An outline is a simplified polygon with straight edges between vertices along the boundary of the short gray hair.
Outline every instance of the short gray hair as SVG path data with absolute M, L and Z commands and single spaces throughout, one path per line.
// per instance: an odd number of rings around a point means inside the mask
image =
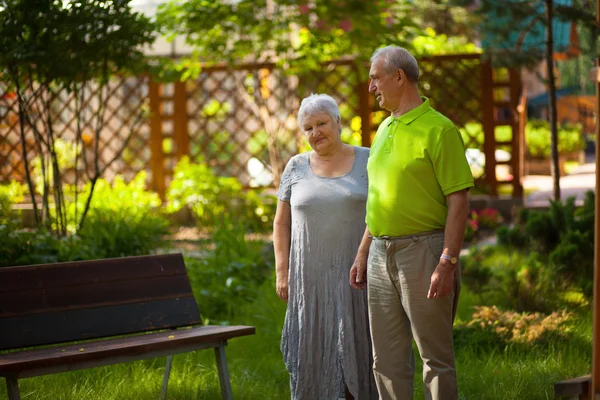
M 302 130 L 303 123 L 306 118 L 316 113 L 326 113 L 336 122 L 341 121 L 340 112 L 337 103 L 331 96 L 324 94 L 311 94 L 302 100 L 298 112 L 298 125 Z
M 386 46 L 375 51 L 371 57 L 370 61 L 373 62 L 380 57 L 384 59 L 384 68 L 387 73 L 390 74 L 394 73 L 397 69 L 402 69 L 410 82 L 417 83 L 419 76 L 419 71 L 418 64 L 414 56 L 410 52 L 403 48 L 398 46 Z

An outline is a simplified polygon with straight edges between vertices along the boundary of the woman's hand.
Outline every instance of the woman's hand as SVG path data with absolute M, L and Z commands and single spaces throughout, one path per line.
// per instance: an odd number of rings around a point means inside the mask
M 278 274 L 276 281 L 276 290 L 277 294 L 281 299 L 287 303 L 288 299 L 288 284 L 289 286 L 288 280 L 288 276 L 281 276 Z

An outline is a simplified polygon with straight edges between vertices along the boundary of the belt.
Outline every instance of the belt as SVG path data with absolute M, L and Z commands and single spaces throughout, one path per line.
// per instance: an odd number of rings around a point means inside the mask
M 376 240 L 393 240 L 412 239 L 423 236 L 427 236 L 435 234 L 444 233 L 444 230 L 438 229 L 440 230 L 435 230 L 424 232 L 418 233 L 399 236 L 384 235 L 378 236 L 369 235 L 369 238 Z

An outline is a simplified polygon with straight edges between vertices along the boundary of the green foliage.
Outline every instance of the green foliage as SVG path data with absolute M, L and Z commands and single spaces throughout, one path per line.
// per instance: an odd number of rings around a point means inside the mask
M 449 37 L 445 34 L 439 34 L 432 28 L 426 28 L 422 35 L 417 36 L 412 43 L 415 55 L 423 56 L 430 55 L 456 54 L 471 53 L 478 53 L 482 50 L 475 44 L 467 41 L 466 37 Z
M 549 158 L 551 150 L 550 144 L 551 144 L 550 126 L 547 121 L 539 120 L 532 120 L 527 123 L 526 134 L 527 151 L 530 156 L 534 158 Z M 558 150 L 560 154 L 583 150 L 585 144 L 582 130 L 580 125 L 565 124 L 559 127 L 558 132 Z
M 516 225 L 511 228 L 504 228 L 497 231 L 498 244 L 525 251 L 539 251 L 540 265 L 533 270 L 541 269 L 545 270 L 538 273 L 543 275 L 543 282 L 553 285 L 563 285 L 563 289 L 572 287 L 582 292 L 587 299 L 591 298 L 593 277 L 593 260 L 594 192 L 586 192 L 586 197 L 583 207 L 576 208 L 574 198 L 569 198 L 565 203 L 552 201 L 549 210 L 545 211 L 522 210 Z
M 568 283 L 558 278 L 557 270 L 547 266 L 547 257 L 535 251 L 526 253 L 502 246 L 475 246 L 470 248 L 468 254 L 461 257 L 462 273 L 463 282 L 470 292 L 478 296 L 480 303 L 485 304 L 492 304 L 520 311 L 550 312 L 561 306 L 568 305 L 571 300 L 564 295 L 572 289 Z
M 482 209 L 475 209 L 471 210 L 466 223 L 465 234 L 464 241 L 468 243 L 479 237 L 483 231 L 493 230 L 499 227 L 503 221 L 503 217 L 497 209 L 489 208 L 484 208 Z
M 154 41 L 156 25 L 141 14 L 133 12 L 129 4 L 131 0 L 121 1 L 114 0 L 108 1 L 99 0 L 83 1 L 76 0 L 64 1 L 47 1 L 3 0 L 0 9 L 0 70 L 3 70 L 9 83 L 25 82 L 28 77 L 43 83 L 55 82 L 68 88 L 75 82 L 96 78 L 106 79 L 107 73 L 130 71 L 139 72 L 144 65 L 143 46 L 150 44 Z
M 242 0 L 234 3 L 223 0 L 208 1 L 198 0 L 189 0 L 184 2 L 172 1 L 159 7 L 157 20 L 166 27 L 166 31 L 170 36 L 183 35 L 195 50 L 193 56 L 184 60 L 179 66 L 185 72 L 184 77 L 197 75 L 200 68 L 199 62 L 238 61 L 257 55 L 269 61 L 275 61 L 284 66 L 289 73 L 296 73 L 300 70 L 311 70 L 320 69 L 320 63 L 352 54 L 366 60 L 379 45 L 393 43 L 410 47 L 410 39 L 420 32 L 420 28 L 412 21 L 409 4 L 384 0 L 364 1 L 360 0 L 338 1 L 318 0 L 301 5 L 289 0 Z
M 15 224 L 18 216 L 16 212 L 13 209 L 13 204 L 17 204 L 22 202 L 27 191 L 26 187 L 16 181 L 12 181 L 8 184 L 0 185 L 0 225 L 10 225 Z
M 273 249 L 271 245 L 260 240 L 252 241 L 245 239 L 244 232 L 229 224 L 223 224 L 214 229 L 208 246 L 204 249 L 202 257 L 198 259 L 187 257 L 186 262 L 195 297 L 198 303 L 205 324 L 228 324 L 234 316 L 237 308 L 255 299 L 259 286 L 273 273 L 274 263 Z
M 100 178 L 108 166 L 99 155 L 98 146 L 94 146 L 94 151 L 83 152 L 85 168 L 75 162 L 75 155 L 85 141 L 81 126 L 93 131 L 93 140 L 98 144 L 105 119 L 110 94 L 106 89 L 111 76 L 147 72 L 149 65 L 144 54 L 144 47 L 154 42 L 156 25 L 148 17 L 132 11 L 129 0 L 99 0 L 83 1 L 5 0 L 0 2 L 0 73 L 7 88 L 16 94 L 17 111 L 22 122 L 19 129 L 33 131 L 34 144 L 20 143 L 35 152 L 38 180 L 39 199 L 32 190 L 30 194 L 38 228 L 52 229 L 59 235 L 67 235 L 63 193 L 62 169 L 74 168 L 76 176 L 83 168 L 92 181 Z M 55 102 L 64 95 L 74 99 L 76 125 L 75 140 L 71 143 L 58 140 L 55 126 L 65 117 L 57 115 L 63 110 Z M 94 101 L 84 97 L 86 85 L 94 84 Z M 28 183 L 33 186 L 30 168 L 25 162 L 25 173 Z M 37 213 L 37 203 L 40 199 L 46 212 Z M 54 203 L 52 212 L 48 212 L 51 197 Z M 123 149 L 114 149 L 118 154 Z
M 58 238 L 46 231 L 28 231 L 5 225 L 0 225 L 0 267 L 37 264 L 98 258 L 89 247 L 86 242 L 77 236 Z
M 272 196 L 266 196 L 257 191 L 250 190 L 245 192 L 237 179 L 232 177 L 217 177 L 206 163 L 193 163 L 185 156 L 175 167 L 173 179 L 170 184 L 167 193 L 167 212 L 175 212 L 185 207 L 189 207 L 193 212 L 199 225 L 204 229 L 210 229 L 223 223 L 235 223 L 238 229 L 260 232 L 265 232 L 271 229 L 274 216 L 274 210 L 276 203 Z
M 70 235 L 60 238 L 54 237 L 47 231 L 29 231 L 21 229 L 16 223 L 0 225 L 0 251 L 2 255 L 0 266 L 9 266 L 29 264 L 126 256 L 148 254 L 166 246 L 165 236 L 168 232 L 168 221 L 159 214 L 157 208 L 162 204 L 157 194 L 145 190 L 146 172 L 140 172 L 130 183 L 125 183 L 122 177 L 117 176 L 111 184 L 102 179 L 97 181 L 89 215 L 84 226 L 75 233 L 75 222 L 78 214 L 82 212 L 87 195 L 79 196 L 75 204 L 74 189 L 71 185 L 66 187 L 68 191 L 66 197 L 69 201 L 69 217 Z M 91 184 L 89 182 L 83 189 L 84 194 L 89 192 Z
M 542 120 L 529 120 L 527 123 L 525 133 L 527 152 L 532 158 L 548 158 L 550 155 L 551 136 L 549 122 Z M 564 124 L 558 128 L 558 145 L 559 153 L 562 154 L 583 150 L 585 143 L 580 125 Z M 459 128 L 464 142 L 467 148 L 476 148 L 483 151 L 484 139 L 484 134 L 481 124 L 474 122 L 469 122 L 463 127 Z M 495 128 L 495 137 L 497 141 L 508 141 L 512 140 L 511 128 L 507 126 L 500 126 Z
M 514 0 L 499 2 L 495 0 L 480 0 L 477 7 L 471 11 L 477 24 L 477 29 L 481 34 L 483 42 L 487 43 L 487 50 L 493 57 L 495 65 L 511 67 L 533 67 L 543 60 L 545 53 L 545 40 L 547 21 L 544 1 L 540 0 L 524 1 Z M 587 2 L 575 1 L 560 1 L 554 0 L 553 7 L 554 23 L 568 21 L 580 23 L 591 29 L 596 25 L 594 17 Z M 466 5 L 464 0 L 450 0 L 453 4 L 461 6 Z
M 121 175 L 114 178 L 112 184 L 102 179 L 98 180 L 95 187 L 90 210 L 85 223 L 77 232 L 90 248 L 94 255 L 99 258 L 105 258 L 149 254 L 166 243 L 164 237 L 168 232 L 168 223 L 164 216 L 157 213 L 162 201 L 156 193 L 145 190 L 147 174 L 143 171 L 127 184 Z M 86 195 L 78 197 L 77 213 L 82 213 L 84 206 L 84 202 L 91 187 L 88 181 L 83 191 Z M 76 215 L 73 203 L 71 207 L 71 215 Z
M 533 346 L 537 349 L 546 348 L 558 341 L 573 339 L 572 325 L 573 315 L 565 311 L 559 312 L 554 312 L 548 315 L 540 313 L 519 313 L 511 311 L 503 311 L 494 306 L 480 306 L 475 308 L 472 319 L 467 323 L 457 323 L 454 329 L 455 346 L 469 346 L 480 351 L 491 351 L 496 348 L 512 345 L 523 346 Z

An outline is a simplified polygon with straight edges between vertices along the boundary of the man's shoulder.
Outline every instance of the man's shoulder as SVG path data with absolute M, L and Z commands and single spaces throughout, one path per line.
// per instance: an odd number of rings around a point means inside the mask
M 428 121 L 433 126 L 439 126 L 445 130 L 450 128 L 455 129 L 456 127 L 452 120 L 440 112 L 433 108 L 431 108 L 425 115 L 427 123 Z
M 451 119 L 447 117 L 444 114 L 432 108 L 419 119 L 420 125 L 431 134 L 444 135 L 445 133 L 458 130 L 456 126 Z

